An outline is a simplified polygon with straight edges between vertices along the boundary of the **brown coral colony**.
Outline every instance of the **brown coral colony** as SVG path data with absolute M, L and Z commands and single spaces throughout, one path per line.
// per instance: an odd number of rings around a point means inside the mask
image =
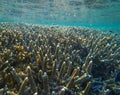
M 61 27 L 53 26 L 55 27 L 43 26 L 25 25 L 19 24 L 21 25 L 7 24 L 1 24 L 0 27 L 0 95 L 110 95 L 106 93 L 114 93 L 116 94 L 120 92 L 119 85 L 120 87 L 120 82 L 119 78 L 120 74 L 120 36 L 115 34 L 100 32 L 90 29 L 84 29 L 76 27 Z

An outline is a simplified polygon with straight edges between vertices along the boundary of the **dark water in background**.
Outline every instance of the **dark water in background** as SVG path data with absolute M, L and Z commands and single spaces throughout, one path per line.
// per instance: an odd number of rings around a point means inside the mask
M 0 0 L 0 22 L 20 23 L 36 24 L 45 25 L 51 25 L 70 26 L 84 26 L 86 27 L 98 29 L 110 31 L 110 30 L 114 32 L 119 33 L 120 31 L 120 0 Z

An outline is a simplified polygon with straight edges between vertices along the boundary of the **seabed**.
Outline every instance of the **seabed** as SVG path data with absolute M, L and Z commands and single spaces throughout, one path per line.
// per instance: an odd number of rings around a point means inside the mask
M 95 30 L 91 29 L 87 29 L 78 27 L 74 27 L 44 26 L 29 25 L 19 24 L 14 24 L 2 23 L 0 26 L 0 95 L 120 95 L 120 35 L 113 34 Z

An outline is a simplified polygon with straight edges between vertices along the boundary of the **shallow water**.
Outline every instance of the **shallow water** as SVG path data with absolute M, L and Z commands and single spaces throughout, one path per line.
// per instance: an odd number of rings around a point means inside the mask
M 112 31 L 118 33 L 120 32 L 120 0 L 78 0 L 0 0 L 0 22 L 20 23 L 36 24 L 45 25 L 51 25 L 70 26 L 83 26 L 91 28 L 99 29 L 103 30 Z
M 61 93 L 67 95 L 120 95 L 120 34 L 120 0 L 56 0 L 0 0 L 0 95 L 54 95 L 61 95 Z

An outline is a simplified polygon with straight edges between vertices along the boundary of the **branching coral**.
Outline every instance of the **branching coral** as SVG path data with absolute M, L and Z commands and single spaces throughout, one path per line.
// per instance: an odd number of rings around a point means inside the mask
M 119 78 L 120 56 L 120 39 L 119 35 L 116 35 L 107 33 L 107 34 L 100 31 L 99 32 L 94 30 L 88 29 L 84 29 L 76 27 L 51 27 L 41 26 L 27 25 L 1 24 L 0 27 L 0 85 L 0 94 L 17 95 L 92 95 L 96 93 L 98 94 L 113 93 L 111 92 L 118 93 L 119 91 Z

